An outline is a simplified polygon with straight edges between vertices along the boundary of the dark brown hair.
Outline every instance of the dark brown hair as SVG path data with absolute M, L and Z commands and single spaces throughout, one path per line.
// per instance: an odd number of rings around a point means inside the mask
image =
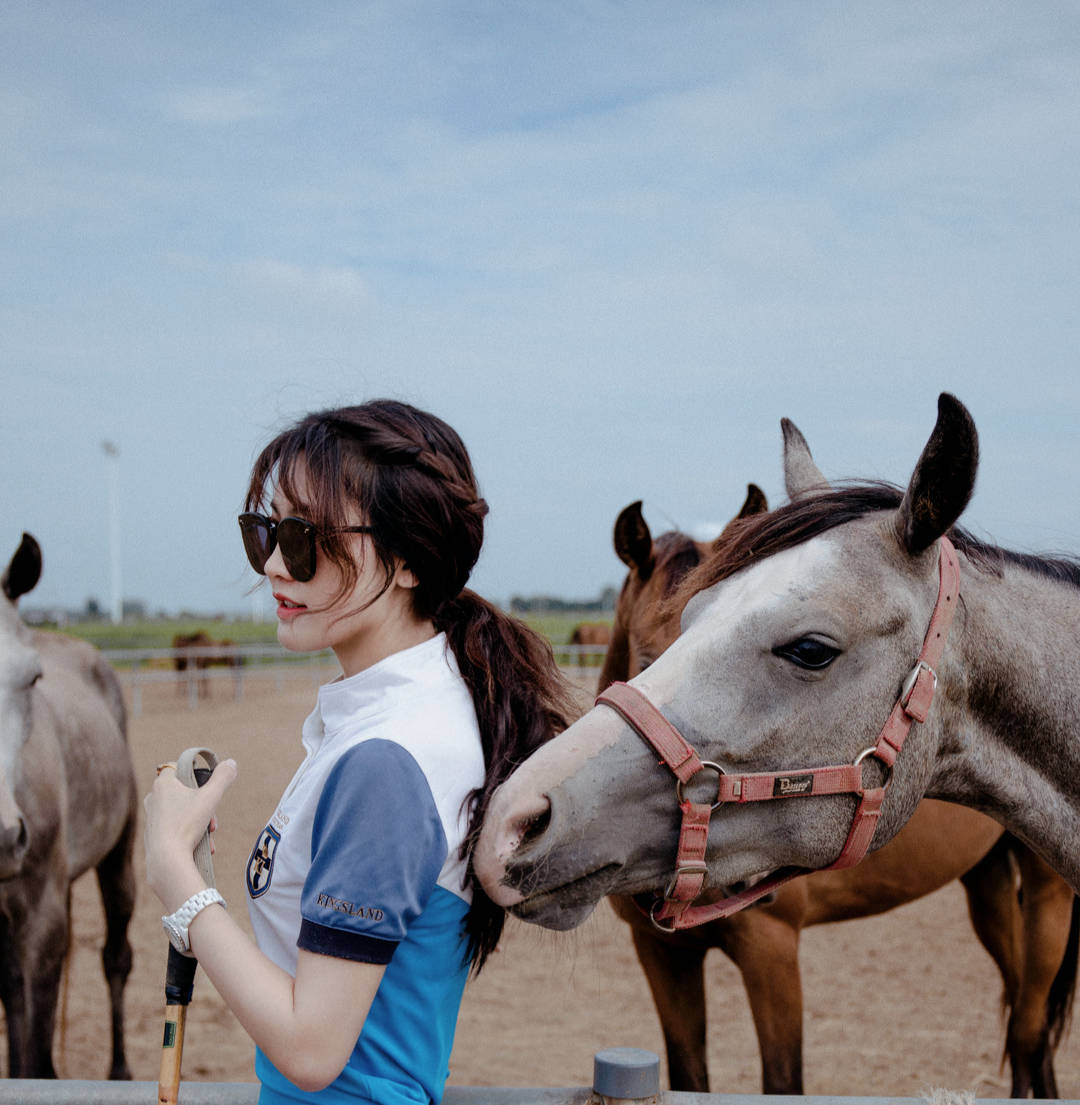
M 396 400 L 375 400 L 364 404 L 310 414 L 269 442 L 255 462 L 246 497 L 248 511 L 262 507 L 275 482 L 296 509 L 319 528 L 329 530 L 354 523 L 358 513 L 373 530 L 371 540 L 388 589 L 398 564 L 405 564 L 418 581 L 411 593 L 415 614 L 445 632 L 475 705 L 486 767 L 485 783 L 468 798 L 468 832 L 462 848 L 473 900 L 466 924 L 472 968 L 478 972 L 501 936 L 505 912 L 488 899 L 473 874 L 472 855 L 492 791 L 539 746 L 566 726 L 575 708 L 546 639 L 464 587 L 481 550 L 487 503 L 480 497 L 468 452 L 457 433 L 440 418 Z M 320 551 L 342 570 L 342 594 L 355 584 L 359 571 L 342 536 L 330 532 L 320 539 Z M 303 497 L 299 497 L 295 477 L 301 468 L 306 478 Z

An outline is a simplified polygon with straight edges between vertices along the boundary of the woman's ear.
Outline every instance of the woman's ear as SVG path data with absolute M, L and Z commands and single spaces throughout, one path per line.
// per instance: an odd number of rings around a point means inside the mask
M 417 587 L 418 581 L 414 573 L 403 563 L 399 563 L 396 569 L 394 577 L 394 585 L 407 589 L 413 589 Z

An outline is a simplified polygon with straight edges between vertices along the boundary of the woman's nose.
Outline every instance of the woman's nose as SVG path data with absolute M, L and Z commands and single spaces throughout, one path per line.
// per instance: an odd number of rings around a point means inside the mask
M 274 549 L 268 558 L 264 566 L 264 572 L 267 577 L 274 577 L 290 579 L 292 578 L 285 564 L 279 544 L 275 543 Z

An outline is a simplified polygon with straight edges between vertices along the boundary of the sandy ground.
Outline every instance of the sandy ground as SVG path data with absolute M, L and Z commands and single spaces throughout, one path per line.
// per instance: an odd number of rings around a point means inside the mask
M 998 1069 L 1003 1033 L 999 1010 L 1000 985 L 993 965 L 971 932 L 959 883 L 878 918 L 807 930 L 802 940 L 807 1094 L 918 1096 L 931 1085 L 974 1090 L 981 1097 L 1006 1097 L 1009 1083 Z M 451 1083 L 464 1085 L 579 1086 L 591 1083 L 593 1054 L 603 1047 L 634 1046 L 664 1053 L 658 1022 L 626 929 L 603 903 L 586 926 L 568 935 L 545 932 L 511 920 L 499 951 L 466 993 L 452 1063 Z M 310 674 L 277 685 L 273 680 L 249 681 L 239 702 L 226 682 L 215 684 L 211 701 L 192 709 L 174 687 L 158 687 L 144 697 L 142 714 L 129 722 L 140 790 L 149 788 L 155 764 L 190 746 L 207 746 L 238 759 L 241 774 L 220 817 L 216 879 L 241 924 L 247 925 L 242 873 L 253 840 L 299 760 L 299 726 L 311 705 L 318 676 Z M 107 997 L 98 959 L 104 930 L 95 880 L 89 875 L 76 883 L 74 935 L 64 1035 L 55 1042 L 58 1068 L 66 1078 L 103 1078 L 107 1068 Z M 167 946 L 155 898 L 141 888 L 132 933 L 136 964 L 127 990 L 128 1052 L 135 1079 L 157 1080 L 161 1034 L 162 989 Z M 719 951 L 708 959 L 709 1061 L 714 1092 L 757 1093 L 761 1085 L 757 1046 L 738 972 Z M 187 1080 L 252 1080 L 252 1045 L 201 974 L 189 1015 L 183 1074 Z M 1061 1096 L 1080 1099 L 1080 1033 L 1072 1034 L 1058 1053 L 1057 1069 Z

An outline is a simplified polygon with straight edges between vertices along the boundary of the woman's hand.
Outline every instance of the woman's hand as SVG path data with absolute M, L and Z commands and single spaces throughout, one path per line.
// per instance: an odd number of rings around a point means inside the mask
M 204 786 L 194 789 L 180 783 L 172 766 L 162 769 L 144 803 L 145 816 L 144 839 L 148 883 L 168 911 L 173 911 L 204 884 L 195 867 L 192 852 L 209 825 L 213 829 L 216 825 L 215 811 L 222 797 L 237 775 L 236 762 L 230 759 L 220 763 Z

